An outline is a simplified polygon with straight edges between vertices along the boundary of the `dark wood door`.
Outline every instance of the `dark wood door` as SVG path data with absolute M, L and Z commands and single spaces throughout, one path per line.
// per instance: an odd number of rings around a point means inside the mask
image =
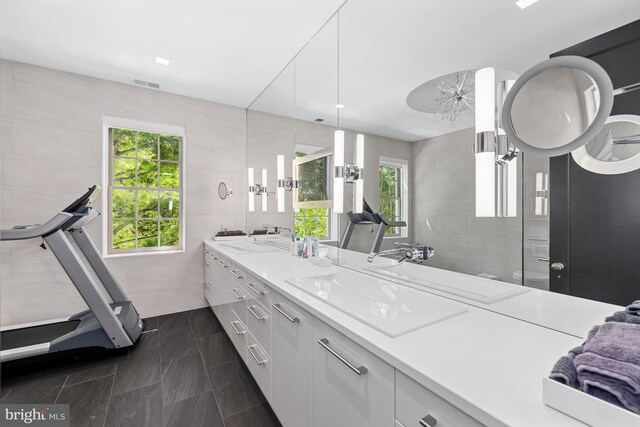
M 558 272 L 550 269 L 550 290 L 589 299 L 624 305 L 640 298 L 640 170 L 620 175 L 603 175 L 590 172 L 577 165 L 569 154 L 550 159 L 550 263 L 563 263 L 566 269 Z M 635 21 L 625 26 L 556 53 L 550 56 L 577 55 L 589 58 L 600 64 L 610 74 L 615 89 L 640 81 L 640 21 Z M 636 91 L 615 97 L 612 115 L 625 114 L 635 114 L 640 116 L 640 91 Z

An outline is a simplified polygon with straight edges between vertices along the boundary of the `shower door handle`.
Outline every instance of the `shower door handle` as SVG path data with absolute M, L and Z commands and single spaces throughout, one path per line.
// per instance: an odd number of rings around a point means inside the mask
M 550 266 L 551 269 L 557 272 L 559 272 L 565 269 L 565 265 L 563 263 L 555 262 L 557 263 L 552 263 Z

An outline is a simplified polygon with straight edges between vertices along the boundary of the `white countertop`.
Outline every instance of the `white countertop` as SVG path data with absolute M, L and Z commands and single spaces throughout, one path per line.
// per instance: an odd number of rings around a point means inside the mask
M 294 257 L 284 251 L 276 251 L 238 255 L 226 250 L 219 242 L 207 241 L 204 243 L 226 256 L 320 319 L 347 336 L 393 366 L 486 425 L 521 426 L 585 426 L 580 422 L 544 405 L 542 398 L 542 378 L 547 377 L 556 360 L 583 340 L 577 336 L 585 336 L 593 324 L 602 323 L 605 316 L 621 307 L 613 306 L 535 290 L 492 304 L 491 311 L 448 299 L 443 300 L 466 308 L 467 312 L 397 337 L 392 338 L 299 289 L 286 281 L 292 277 L 312 276 L 342 271 L 342 267 L 333 266 L 323 267 L 312 264 L 310 260 Z M 497 303 L 505 315 L 494 312 Z M 350 256 L 349 263 L 357 262 L 357 256 Z M 525 321 L 514 319 L 515 315 L 523 315 Z M 545 327 L 534 325 L 532 321 L 540 321 Z M 336 248 L 331 248 L 332 255 L 337 256 Z M 341 261 L 346 251 L 340 250 Z M 572 332 L 564 333 L 556 331 L 565 329 Z M 466 276 L 470 282 L 478 278 Z M 381 260 L 381 265 L 391 261 Z

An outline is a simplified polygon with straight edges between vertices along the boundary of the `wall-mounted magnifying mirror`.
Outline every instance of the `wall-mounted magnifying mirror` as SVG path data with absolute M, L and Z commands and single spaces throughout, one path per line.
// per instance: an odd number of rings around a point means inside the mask
M 614 92 L 610 77 L 602 67 L 589 59 L 573 56 L 563 56 L 544 61 L 524 73 L 516 82 L 506 98 L 502 117 L 506 133 L 511 143 L 526 153 L 548 157 L 566 154 L 594 139 L 605 123 L 612 109 Z
M 223 200 L 233 194 L 232 190 L 229 189 L 224 181 L 223 181 L 219 183 L 218 188 L 218 196 Z
M 609 117 L 597 136 L 585 145 L 572 152 L 573 159 L 583 168 L 595 173 L 610 175 L 626 173 L 640 168 L 640 116 L 634 115 L 618 115 Z

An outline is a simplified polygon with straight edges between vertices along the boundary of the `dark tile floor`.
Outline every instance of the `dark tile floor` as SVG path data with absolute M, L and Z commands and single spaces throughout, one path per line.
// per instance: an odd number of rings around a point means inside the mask
M 280 424 L 210 308 L 195 310 L 147 319 L 145 331 L 136 345 L 128 350 L 88 355 L 26 367 L 2 367 L 2 380 L 0 384 L 0 402 L 5 403 L 69 403 L 72 427 L 89 426 L 158 426 L 276 427 Z

